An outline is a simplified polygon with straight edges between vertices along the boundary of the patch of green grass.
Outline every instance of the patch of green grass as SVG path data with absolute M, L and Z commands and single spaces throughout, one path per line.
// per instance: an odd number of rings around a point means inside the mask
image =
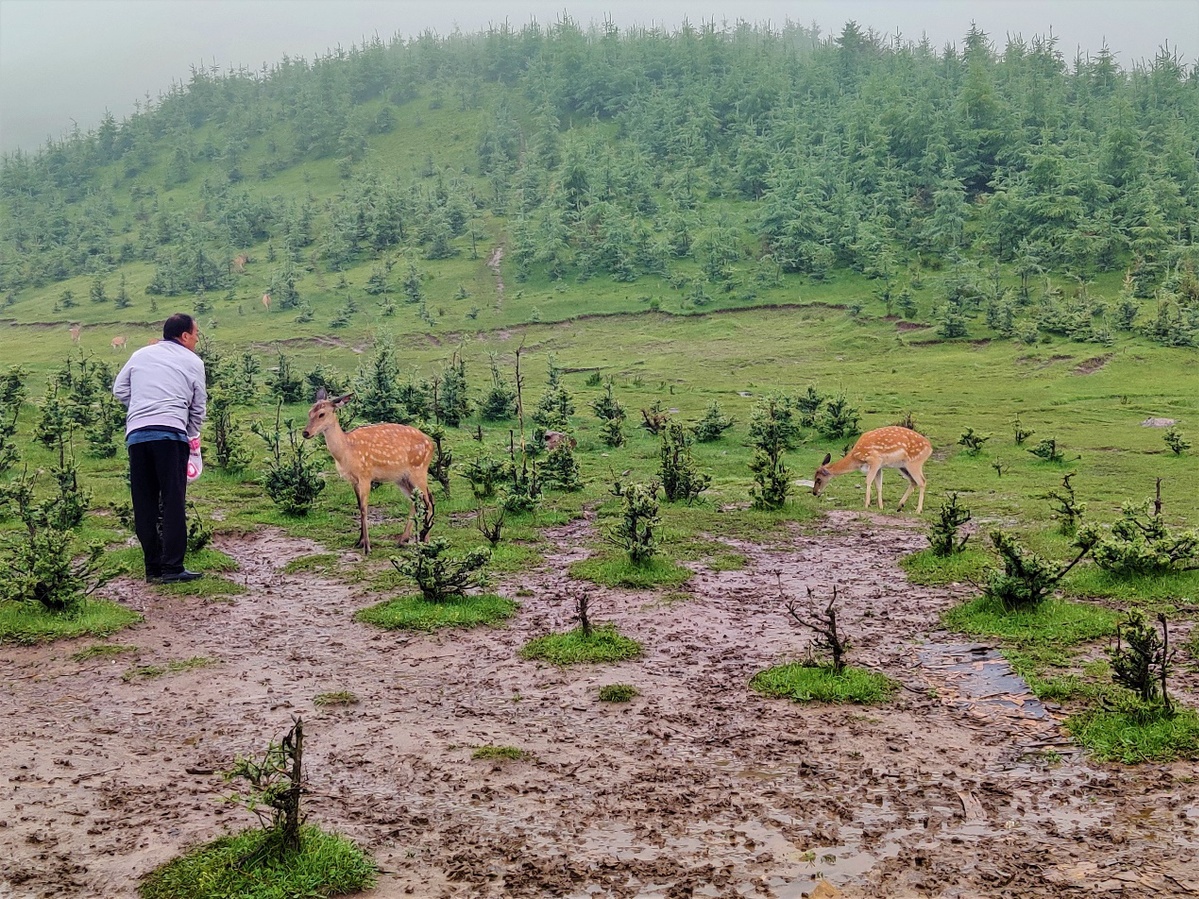
M 592 557 L 572 564 L 569 570 L 571 577 L 610 587 L 624 587 L 643 589 L 661 586 L 677 586 L 690 580 L 693 575 L 691 570 L 667 559 L 656 557 L 643 564 L 635 564 L 624 555 Z
M 99 658 L 138 652 L 139 648 L 133 645 L 111 644 L 95 644 L 84 649 L 74 653 L 69 657 L 72 661 L 81 662 L 95 658 Z
M 609 684 L 600 688 L 598 696 L 600 701 L 621 703 L 628 702 L 639 694 L 637 688 L 628 684 Z
M 1062 591 L 1071 596 L 1109 598 L 1128 603 L 1134 603 L 1147 609 L 1169 611 L 1168 606 L 1177 602 L 1193 603 L 1199 596 L 1199 571 L 1185 571 L 1156 574 L 1116 576 L 1093 565 L 1074 569 L 1062 582 Z
M 882 674 L 848 666 L 839 674 L 834 673 L 830 666 L 812 666 L 796 662 L 770 668 L 755 675 L 750 682 L 751 688 L 767 696 L 792 699 L 801 702 L 815 702 L 870 704 L 886 701 L 897 690 L 897 684 Z
M 141 899 L 283 899 L 287 897 L 312 897 L 318 899 L 357 892 L 373 886 L 378 868 L 358 846 L 344 837 L 324 833 L 313 825 L 302 827 L 301 849 L 293 854 L 265 853 L 251 864 L 244 864 L 270 838 L 266 831 L 255 828 L 205 844 L 151 872 L 138 887 Z
M 1122 616 L 1117 612 L 1100 606 L 1054 598 L 1047 599 L 1035 608 L 1027 611 L 1005 611 L 1000 601 L 982 596 L 949 610 L 941 617 L 946 627 L 963 633 L 996 637 L 1024 648 L 1039 646 L 1067 646 L 1111 636 Z
M 217 660 L 209 657 L 197 656 L 187 659 L 170 661 L 164 666 L 152 665 L 138 666 L 127 671 L 122 675 L 122 680 L 126 682 L 153 679 L 169 674 L 173 674 L 217 664 Z
M 981 549 L 969 548 L 948 557 L 936 556 L 930 548 L 904 557 L 898 562 L 912 584 L 924 586 L 937 586 L 968 581 L 980 582 L 986 569 L 993 566 L 993 557 Z
M 309 573 L 334 573 L 339 557 L 332 553 L 317 553 L 298 557 L 290 561 L 283 566 L 282 573 L 286 574 Z
M 358 611 L 354 619 L 385 629 L 429 631 L 445 628 L 467 628 L 504 621 L 514 614 L 519 605 L 513 600 L 493 594 L 480 594 L 438 602 L 429 602 L 419 595 L 395 598 Z
M 359 697 L 354 693 L 347 691 L 334 691 L 317 694 L 314 698 L 314 705 L 318 707 L 339 706 L 348 706 L 360 703 Z
M 1064 724 L 1076 740 L 1098 761 L 1117 761 L 1129 764 L 1152 761 L 1199 758 L 1199 715 L 1193 709 L 1182 709 L 1168 717 L 1161 706 L 1147 708 L 1126 701 L 1125 708 L 1114 710 L 1099 708 L 1089 709 L 1068 718 Z
M 565 633 L 548 635 L 531 640 L 520 649 L 520 657 L 529 660 L 544 660 L 556 665 L 565 666 L 582 663 L 600 663 L 621 661 L 640 657 L 643 653 L 643 647 L 639 642 L 618 633 L 611 623 L 591 628 L 591 634 L 584 636 L 581 627 Z
M 492 760 L 496 759 L 517 761 L 527 759 L 529 754 L 517 747 L 492 745 L 488 744 L 474 749 L 471 756 L 472 760 Z
M 140 614 L 115 603 L 104 600 L 85 599 L 73 614 L 55 614 L 31 603 L 11 602 L 0 602 L 0 645 L 5 642 L 27 644 L 86 636 L 102 638 L 143 620 Z

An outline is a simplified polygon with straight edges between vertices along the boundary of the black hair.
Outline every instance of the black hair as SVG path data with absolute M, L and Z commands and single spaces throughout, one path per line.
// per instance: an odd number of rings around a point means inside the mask
M 184 313 L 177 313 L 170 316 L 165 322 L 163 328 L 163 340 L 176 340 L 184 334 L 192 331 L 195 326 L 195 321 L 193 317 Z

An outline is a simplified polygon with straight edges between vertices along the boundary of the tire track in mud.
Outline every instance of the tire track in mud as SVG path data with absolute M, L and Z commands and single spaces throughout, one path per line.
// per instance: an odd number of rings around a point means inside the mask
M 189 846 L 252 823 L 248 814 L 217 802 L 229 789 L 215 773 L 280 736 L 294 713 L 305 717 L 311 820 L 360 840 L 383 865 L 378 896 L 418 896 L 677 895 L 799 896 L 821 875 L 851 896 L 1066 896 L 1109 878 L 1111 861 L 1137 871 L 1156 896 L 1182 895 L 1167 877 L 1187 878 L 1195 854 L 1196 789 L 1178 766 L 1110 772 L 1072 760 L 1051 768 L 1021 762 L 1024 723 L 972 717 L 948 690 L 929 695 L 918 649 L 956 593 L 910 587 L 895 560 L 923 544 L 919 533 L 872 518 L 833 515 L 829 529 L 793 537 L 780 549 L 730 543 L 749 560 L 745 570 L 713 572 L 698 564 L 688 601 L 666 605 L 644 592 L 592 588 L 594 616 L 645 642 L 644 660 L 566 670 L 518 660 L 517 649 L 533 636 L 572 626 L 566 566 L 586 554 L 593 522 L 585 518 L 546 533 L 555 550 L 542 565 L 500 586 L 523 605 L 506 628 L 424 635 L 384 634 L 353 621 L 353 611 L 380 599 L 328 578 L 282 573 L 285 562 L 323 548 L 271 532 L 217 541 L 238 562 L 247 593 L 225 603 L 165 595 L 127 581 L 109 586 L 109 595 L 144 612 L 147 621 L 111 641 L 137 645 L 138 657 L 76 664 L 68 657 L 91 640 L 0 651 L 0 709 L 12 738 L 0 745 L 0 766 L 14 774 L 0 788 L 0 875 L 24 895 L 132 897 L 138 877 Z M 755 671 L 801 654 L 807 639 L 781 612 L 774 570 L 794 597 L 838 583 L 855 662 L 880 668 L 912 686 L 888 706 L 867 709 L 811 707 L 761 698 L 746 686 Z M 153 680 L 121 679 L 130 666 L 211 657 L 217 664 Z M 485 744 L 520 746 L 530 757 L 520 762 L 473 761 L 472 749 Z M 634 683 L 642 695 L 623 706 L 597 702 L 599 685 Z M 353 692 L 361 703 L 347 708 L 317 708 L 313 697 L 336 689 Z

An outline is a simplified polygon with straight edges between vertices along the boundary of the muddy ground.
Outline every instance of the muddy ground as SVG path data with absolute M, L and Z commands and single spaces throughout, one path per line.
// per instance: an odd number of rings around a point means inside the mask
M 77 662 L 68 657 L 96 640 L 0 649 L 0 772 L 0 897 L 131 897 L 146 872 L 195 844 L 252 824 L 246 811 L 220 803 L 229 788 L 218 775 L 239 755 L 258 754 L 300 714 L 305 719 L 310 818 L 362 843 L 383 868 L 376 896 L 637 896 L 802 897 L 824 879 L 846 897 L 1179 897 L 1199 894 L 1199 787 L 1191 764 L 1104 767 L 1080 759 L 1054 719 L 992 655 L 936 630 L 937 615 L 965 591 L 911 587 L 895 562 L 925 544 L 922 532 L 892 519 L 836 512 L 816 534 L 795 531 L 782 550 L 736 545 L 750 560 L 745 570 L 716 573 L 699 566 L 689 599 L 665 603 L 646 592 L 594 589 L 592 614 L 646 644 L 644 660 L 566 670 L 519 660 L 516 650 L 531 637 L 573 626 L 563 589 L 566 563 L 584 555 L 589 522 L 578 521 L 552 534 L 555 551 L 544 566 L 501 584 L 522 606 L 508 627 L 428 636 L 379 632 L 352 620 L 352 612 L 378 599 L 331 580 L 280 573 L 285 562 L 322 548 L 272 532 L 217 543 L 238 561 L 248 592 L 231 602 L 167 596 L 128 580 L 108 585 L 108 595 L 144 613 L 146 622 L 111 639 L 139 647 L 137 655 Z M 810 585 L 822 596 L 836 582 L 855 663 L 885 671 L 906 685 L 893 703 L 881 708 L 807 706 L 761 697 L 746 687 L 754 672 L 801 655 L 808 638 L 781 610 L 773 571 L 795 597 Z M 162 665 L 201 655 L 218 664 L 152 679 L 121 679 L 133 665 Z M 532 755 L 528 761 L 471 761 L 472 749 L 487 744 L 519 747 Z M 634 683 L 642 694 L 627 705 L 598 702 L 600 685 Z M 359 696 L 357 707 L 317 708 L 313 697 L 341 689 Z

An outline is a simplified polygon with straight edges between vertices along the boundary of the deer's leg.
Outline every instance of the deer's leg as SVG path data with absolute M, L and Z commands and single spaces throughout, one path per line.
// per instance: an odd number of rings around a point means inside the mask
M 926 488 L 926 480 L 923 474 L 922 469 L 923 461 L 911 466 L 911 475 L 919 489 L 918 502 L 916 513 L 921 515 L 922 511 Z
M 882 491 L 883 473 L 883 468 L 880 467 L 875 477 L 876 489 L 876 496 L 877 504 L 880 510 L 884 509 L 884 504 Z
M 907 488 L 902 497 L 896 511 L 902 511 L 913 490 L 917 483 L 913 476 L 906 467 L 900 466 L 899 470 L 907 481 Z
M 366 554 L 370 554 L 370 543 L 368 533 L 368 516 L 370 485 L 369 480 L 364 482 L 354 481 L 353 485 L 358 502 L 360 517 L 360 538 L 357 545 Z
M 876 479 L 880 473 L 880 467 L 871 462 L 866 472 L 866 485 L 865 508 L 869 509 L 871 502 L 871 498 L 872 488 Z M 879 486 L 881 492 L 881 482 Z

